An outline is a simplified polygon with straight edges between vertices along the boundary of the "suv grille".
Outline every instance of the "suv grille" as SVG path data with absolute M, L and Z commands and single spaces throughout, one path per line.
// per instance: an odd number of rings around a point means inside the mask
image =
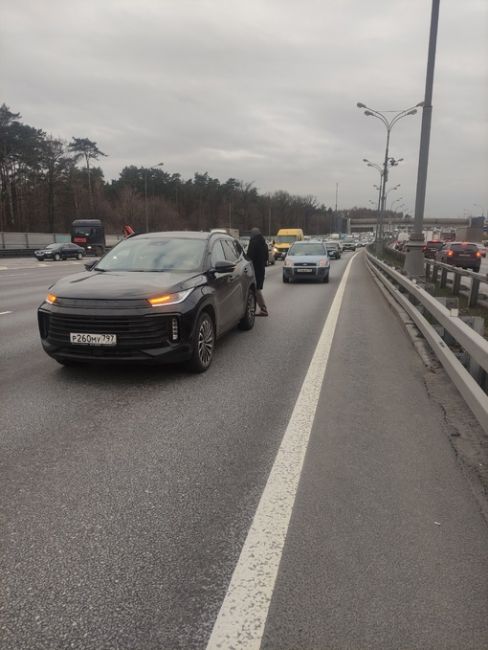
M 136 316 L 71 316 L 56 314 L 50 314 L 48 333 L 48 341 L 57 345 L 70 345 L 70 332 L 79 333 L 106 334 L 117 334 L 117 347 L 126 349 L 143 347 L 144 348 L 159 347 L 167 343 L 170 337 L 171 317 L 162 315 Z M 75 349 L 81 349 L 85 346 L 75 345 Z

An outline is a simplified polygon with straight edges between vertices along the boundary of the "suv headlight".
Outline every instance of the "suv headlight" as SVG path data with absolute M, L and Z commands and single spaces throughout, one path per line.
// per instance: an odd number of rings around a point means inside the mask
M 193 290 L 193 288 L 180 292 L 164 294 L 147 299 L 150 305 L 154 307 L 178 304 L 183 302 L 189 295 Z

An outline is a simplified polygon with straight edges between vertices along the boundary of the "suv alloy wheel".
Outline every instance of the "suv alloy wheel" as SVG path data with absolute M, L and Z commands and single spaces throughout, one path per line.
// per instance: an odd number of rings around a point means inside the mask
M 204 372 L 210 367 L 213 357 L 215 345 L 215 327 L 212 319 L 207 312 L 203 312 L 199 317 L 195 331 L 196 331 L 193 349 L 193 354 L 190 363 L 190 368 L 195 372 L 200 373 Z

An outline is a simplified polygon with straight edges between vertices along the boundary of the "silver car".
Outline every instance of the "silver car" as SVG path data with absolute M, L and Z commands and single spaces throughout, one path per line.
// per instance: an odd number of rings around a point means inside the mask
M 338 241 L 323 241 L 324 244 L 331 259 L 341 259 L 342 249 Z
M 325 244 L 320 241 L 303 241 L 295 242 L 290 248 L 283 265 L 283 282 L 288 283 L 303 279 L 312 279 L 316 281 L 327 283 L 329 279 L 330 261 Z

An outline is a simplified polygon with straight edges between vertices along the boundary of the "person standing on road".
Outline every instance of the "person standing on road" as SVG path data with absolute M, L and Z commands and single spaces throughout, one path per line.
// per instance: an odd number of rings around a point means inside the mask
M 265 268 L 269 257 L 268 246 L 266 241 L 258 228 L 252 228 L 247 253 L 247 257 L 252 261 L 255 273 L 257 290 L 256 295 L 256 300 L 260 310 L 255 316 L 268 316 L 268 312 L 262 292 L 265 276 Z

